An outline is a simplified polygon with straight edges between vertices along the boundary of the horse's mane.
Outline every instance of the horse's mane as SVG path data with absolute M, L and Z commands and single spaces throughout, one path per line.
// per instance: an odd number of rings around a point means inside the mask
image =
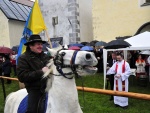
M 54 64 L 53 59 L 50 59 L 49 64 L 48 62 L 47 67 L 50 69 L 43 75 L 43 79 L 46 78 L 48 78 L 47 82 L 47 86 L 45 90 L 46 92 L 51 88 L 53 79 L 52 75 L 53 73 L 53 68 Z

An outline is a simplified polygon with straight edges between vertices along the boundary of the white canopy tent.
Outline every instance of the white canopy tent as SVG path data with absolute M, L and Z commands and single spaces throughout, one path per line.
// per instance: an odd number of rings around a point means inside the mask
M 140 34 L 132 37 L 125 40 L 127 42 L 131 45 L 133 45 L 127 48 L 115 49 L 103 49 L 103 60 L 104 74 L 104 85 L 103 89 L 105 89 L 106 79 L 106 74 L 107 60 L 107 52 L 110 51 L 116 51 L 123 50 L 124 52 L 124 56 L 126 60 L 127 56 L 127 51 L 130 50 L 149 50 L 150 48 L 150 32 L 146 31 L 146 32 Z
M 150 51 L 149 50 L 145 50 L 145 51 L 140 52 L 140 54 L 149 55 L 150 55 Z
M 150 47 L 150 32 L 146 31 L 146 32 L 140 34 L 124 40 L 129 43 L 129 44 L 133 46 L 130 47 L 137 47 L 135 48 L 140 47 Z

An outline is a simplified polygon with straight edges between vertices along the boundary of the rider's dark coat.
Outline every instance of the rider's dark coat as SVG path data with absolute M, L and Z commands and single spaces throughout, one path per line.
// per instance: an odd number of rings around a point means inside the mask
M 45 89 L 46 84 L 46 80 L 43 80 L 42 77 L 44 73 L 43 73 L 42 69 L 48 62 L 50 58 L 43 52 L 41 54 L 37 54 L 31 51 L 32 50 L 27 50 L 26 52 L 19 57 L 17 67 L 17 73 L 19 81 L 24 83 L 26 88 L 28 89 L 26 90 L 35 89 Z

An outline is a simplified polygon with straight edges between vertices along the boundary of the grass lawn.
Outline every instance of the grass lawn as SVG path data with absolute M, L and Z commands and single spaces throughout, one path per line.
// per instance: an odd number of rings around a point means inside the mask
M 149 104 L 150 106 L 150 101 L 142 100 L 140 100 L 129 98 L 129 108 L 125 110 L 117 107 L 118 108 L 114 107 L 113 101 L 109 101 L 110 96 L 108 95 L 97 94 L 86 92 L 79 91 L 79 98 L 80 104 L 84 113 L 150 113 L 150 109 Z M 95 74 L 97 75 L 88 76 L 77 79 L 76 80 L 77 86 L 82 86 L 82 81 L 85 87 L 99 88 L 103 88 L 103 75 L 101 74 Z M 142 93 L 150 94 L 150 87 L 149 83 L 147 87 L 142 87 L 138 86 L 135 79 L 132 76 L 128 79 L 130 79 L 129 91 L 131 92 L 135 92 Z M 12 84 L 7 85 L 6 83 L 5 85 L 6 89 L 6 93 L 7 95 L 10 93 L 19 89 L 18 82 L 14 81 L 13 80 Z M 0 113 L 4 113 L 3 112 L 4 105 L 3 92 L 1 87 L 0 89 Z M 0 83 L 0 88 L 1 86 L 1 84 Z M 83 98 L 84 95 L 84 100 Z

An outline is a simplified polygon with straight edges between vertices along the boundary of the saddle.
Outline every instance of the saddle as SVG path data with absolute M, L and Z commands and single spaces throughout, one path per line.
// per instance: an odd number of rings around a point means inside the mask
M 45 113 L 46 112 L 48 97 L 48 93 L 47 93 L 43 94 L 43 95 L 40 99 L 38 103 L 38 106 L 37 113 Z M 28 104 L 27 101 L 28 103 L 28 94 L 21 102 L 18 108 L 18 109 L 17 113 L 26 113 L 27 108 Z

